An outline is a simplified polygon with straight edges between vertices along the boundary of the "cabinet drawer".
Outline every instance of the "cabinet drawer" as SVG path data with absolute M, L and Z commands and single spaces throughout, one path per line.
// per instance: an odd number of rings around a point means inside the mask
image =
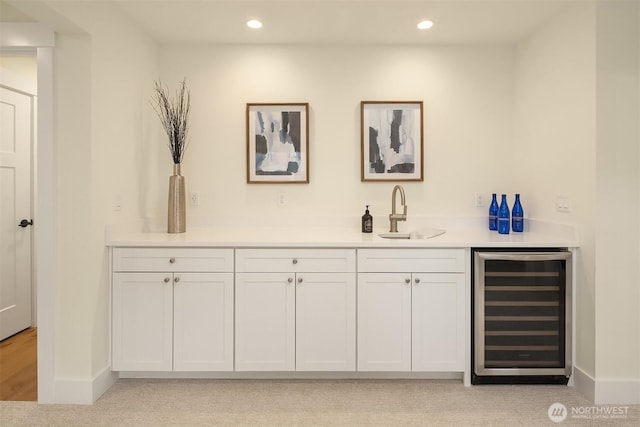
M 236 272 L 355 272 L 355 250 L 348 249 L 239 249 L 236 252 Z
M 464 249 L 360 249 L 358 252 L 358 272 L 465 272 L 465 254 Z
M 151 272 L 156 271 L 183 272 L 233 272 L 233 249 L 193 248 L 113 248 L 113 270 L 134 272 L 139 271 Z

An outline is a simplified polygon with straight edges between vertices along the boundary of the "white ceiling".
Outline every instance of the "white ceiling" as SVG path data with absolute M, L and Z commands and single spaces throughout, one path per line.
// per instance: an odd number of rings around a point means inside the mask
M 515 43 L 521 40 L 574 2 L 585 0 L 327 0 L 78 0 L 86 8 L 88 4 L 104 1 L 114 3 L 122 12 L 160 43 L 321 43 L 390 44 L 489 44 Z M 248 29 L 244 23 L 251 18 L 263 20 L 265 26 L 258 31 Z M 435 20 L 435 25 L 431 30 L 421 31 L 416 29 L 417 22 L 424 19 Z M 21 2 L 8 0 L 18 9 Z M 54 4 L 57 0 L 42 3 Z

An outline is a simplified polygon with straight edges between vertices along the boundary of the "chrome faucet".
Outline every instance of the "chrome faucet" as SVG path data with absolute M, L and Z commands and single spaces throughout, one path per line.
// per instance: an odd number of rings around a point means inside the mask
M 397 221 L 406 221 L 407 215 L 407 206 L 405 202 L 405 194 L 404 190 L 401 185 L 397 185 L 393 188 L 392 197 L 392 212 L 389 216 L 390 224 L 390 232 L 398 232 L 397 225 Z M 404 209 L 402 214 L 396 214 L 396 194 L 399 189 L 400 193 L 400 200 L 402 205 Z

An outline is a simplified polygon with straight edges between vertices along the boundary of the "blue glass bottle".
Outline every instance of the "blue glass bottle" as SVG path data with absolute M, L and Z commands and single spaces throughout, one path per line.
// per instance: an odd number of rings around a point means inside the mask
M 507 205 L 506 195 L 502 193 L 498 214 L 498 230 L 499 234 L 509 234 L 510 230 L 510 212 L 508 204 Z
M 515 201 L 513 206 L 512 215 L 512 231 L 517 232 L 523 232 L 523 218 L 524 214 L 522 206 L 520 200 L 520 194 L 515 194 Z
M 496 193 L 492 193 L 492 200 L 489 209 L 489 229 L 494 231 L 498 229 L 498 213 L 499 207 L 497 202 Z

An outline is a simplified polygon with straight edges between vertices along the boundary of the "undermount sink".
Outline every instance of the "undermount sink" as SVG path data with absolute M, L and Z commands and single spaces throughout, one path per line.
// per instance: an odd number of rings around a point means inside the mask
M 378 236 L 388 239 L 427 239 L 435 237 L 445 233 L 445 230 L 436 228 L 426 227 L 415 230 L 411 232 L 393 232 L 379 233 Z

